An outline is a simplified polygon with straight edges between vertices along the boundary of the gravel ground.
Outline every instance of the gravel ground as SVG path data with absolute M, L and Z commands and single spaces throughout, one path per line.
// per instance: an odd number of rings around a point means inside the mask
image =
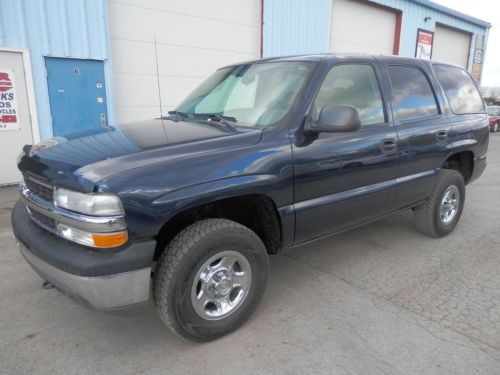
M 415 231 L 412 212 L 397 215 L 298 250 L 271 259 L 271 275 L 264 299 L 252 319 L 235 333 L 209 344 L 195 344 L 180 340 L 163 327 L 151 303 L 131 310 L 111 313 L 96 312 L 83 307 L 55 290 L 40 289 L 42 280 L 30 269 L 17 250 L 10 226 L 10 212 L 17 195 L 15 188 L 0 188 L 0 373 L 5 374 L 193 374 L 388 374 L 500 374 L 500 134 L 492 134 L 487 169 L 483 177 L 467 188 L 467 201 L 461 221 L 454 233 L 443 239 L 431 239 Z

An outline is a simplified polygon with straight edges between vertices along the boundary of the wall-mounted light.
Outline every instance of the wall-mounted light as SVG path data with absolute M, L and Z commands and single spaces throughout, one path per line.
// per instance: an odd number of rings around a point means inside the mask
M 424 22 L 426 22 L 432 20 L 432 18 L 428 16 L 424 18 Z

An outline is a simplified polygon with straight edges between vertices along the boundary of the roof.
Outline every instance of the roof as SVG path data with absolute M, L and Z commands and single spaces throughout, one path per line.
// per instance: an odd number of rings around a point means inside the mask
M 359 59 L 374 60 L 387 61 L 389 62 L 414 61 L 444 65 L 457 66 L 446 62 L 431 60 L 433 61 L 418 59 L 419 58 L 391 55 L 380 55 L 361 53 L 324 53 L 320 54 L 307 54 L 272 57 L 261 59 L 257 59 L 228 65 L 223 67 L 224 68 L 258 63 L 275 62 L 318 62 L 332 60 Z
M 411 2 L 445 13 L 449 14 L 461 19 L 480 26 L 487 28 L 491 28 L 492 25 L 490 23 L 468 15 L 442 5 L 441 5 L 429 0 L 410 0 Z

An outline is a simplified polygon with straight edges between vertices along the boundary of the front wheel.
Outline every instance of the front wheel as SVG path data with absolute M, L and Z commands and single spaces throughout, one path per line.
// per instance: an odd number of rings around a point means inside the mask
M 167 247 L 158 262 L 153 281 L 153 297 L 160 316 L 165 325 L 179 336 L 196 341 L 209 341 L 233 331 L 246 321 L 257 306 L 263 294 L 267 279 L 269 264 L 267 252 L 264 245 L 258 236 L 247 227 L 226 219 L 209 219 L 196 222 L 179 233 Z
M 450 233 L 456 226 L 460 218 L 463 209 L 465 198 L 465 185 L 463 177 L 460 173 L 454 170 L 443 169 L 438 176 L 431 195 L 425 204 L 415 208 L 416 226 L 419 231 L 434 237 L 442 237 Z

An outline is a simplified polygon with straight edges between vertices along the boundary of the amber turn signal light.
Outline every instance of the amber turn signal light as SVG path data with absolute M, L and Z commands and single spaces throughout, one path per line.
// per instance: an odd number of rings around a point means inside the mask
M 118 233 L 110 233 L 108 234 L 104 233 L 96 234 L 92 234 L 93 241 L 95 247 L 102 248 L 116 247 L 125 244 L 128 240 L 128 232 L 120 232 Z

